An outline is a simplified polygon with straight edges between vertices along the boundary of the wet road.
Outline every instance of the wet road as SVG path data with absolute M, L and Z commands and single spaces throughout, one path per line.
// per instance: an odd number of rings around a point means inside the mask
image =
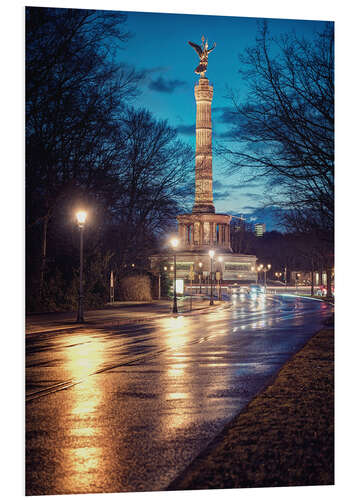
M 232 307 L 206 314 L 162 318 L 135 325 L 43 333 L 28 336 L 26 340 L 26 392 L 27 460 L 26 495 L 162 490 L 198 455 L 230 419 L 239 412 L 279 369 L 284 362 L 305 343 L 331 313 L 331 307 L 324 302 L 285 296 L 260 296 L 253 298 L 235 297 Z

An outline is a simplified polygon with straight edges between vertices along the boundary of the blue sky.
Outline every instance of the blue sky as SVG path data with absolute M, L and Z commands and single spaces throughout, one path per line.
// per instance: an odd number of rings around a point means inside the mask
M 193 48 L 188 45 L 188 40 L 200 44 L 202 34 L 208 39 L 210 48 L 214 41 L 217 45 L 209 57 L 207 76 L 214 88 L 214 94 L 212 106 L 213 134 L 213 142 L 223 140 L 219 137 L 229 129 L 229 118 L 227 111 L 230 104 L 228 95 L 230 87 L 241 97 L 245 96 L 244 84 L 239 74 L 240 65 L 239 56 L 248 46 L 254 46 L 257 32 L 257 18 L 131 12 L 127 12 L 127 27 L 133 36 L 118 55 L 120 60 L 135 66 L 138 70 L 145 70 L 146 76 L 141 85 L 141 95 L 136 99 L 135 106 L 148 108 L 157 118 L 168 120 L 169 124 L 177 129 L 181 139 L 195 147 L 194 127 L 195 123 L 195 103 L 193 90 L 199 76 L 193 72 L 198 63 L 198 57 Z M 214 202 L 217 212 L 237 213 L 267 224 L 268 229 L 276 228 L 269 210 L 259 210 L 264 201 L 264 185 L 256 182 L 247 183 L 236 174 L 227 175 L 225 167 L 214 155 L 213 160 Z M 299 36 L 312 37 L 315 32 L 323 31 L 324 21 L 269 19 L 269 28 L 272 36 L 293 31 Z

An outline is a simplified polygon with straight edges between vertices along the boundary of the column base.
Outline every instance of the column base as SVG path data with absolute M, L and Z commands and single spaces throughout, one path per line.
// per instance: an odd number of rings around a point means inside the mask
M 215 208 L 213 204 L 196 204 L 193 206 L 192 213 L 215 213 Z

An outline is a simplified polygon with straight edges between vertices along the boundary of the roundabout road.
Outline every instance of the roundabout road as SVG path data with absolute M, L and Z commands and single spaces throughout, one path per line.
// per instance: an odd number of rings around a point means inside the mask
M 220 431 L 269 381 L 286 361 L 308 341 L 331 313 L 332 307 L 324 302 L 299 297 L 261 295 L 256 297 L 238 296 L 233 298 L 232 307 L 205 314 L 161 318 L 137 324 L 40 333 L 26 338 L 26 491 L 27 495 L 163 490 L 208 444 Z

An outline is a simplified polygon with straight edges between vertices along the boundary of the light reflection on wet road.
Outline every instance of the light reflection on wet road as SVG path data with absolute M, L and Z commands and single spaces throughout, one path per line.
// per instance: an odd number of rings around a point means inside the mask
M 268 381 L 291 355 L 304 345 L 331 312 L 330 306 L 323 302 L 293 297 L 273 296 L 237 296 L 231 308 L 192 316 L 167 317 L 141 324 L 91 330 L 87 329 L 36 334 L 28 337 L 26 343 L 27 419 L 27 495 L 163 490 L 214 437 L 222 428 Z

